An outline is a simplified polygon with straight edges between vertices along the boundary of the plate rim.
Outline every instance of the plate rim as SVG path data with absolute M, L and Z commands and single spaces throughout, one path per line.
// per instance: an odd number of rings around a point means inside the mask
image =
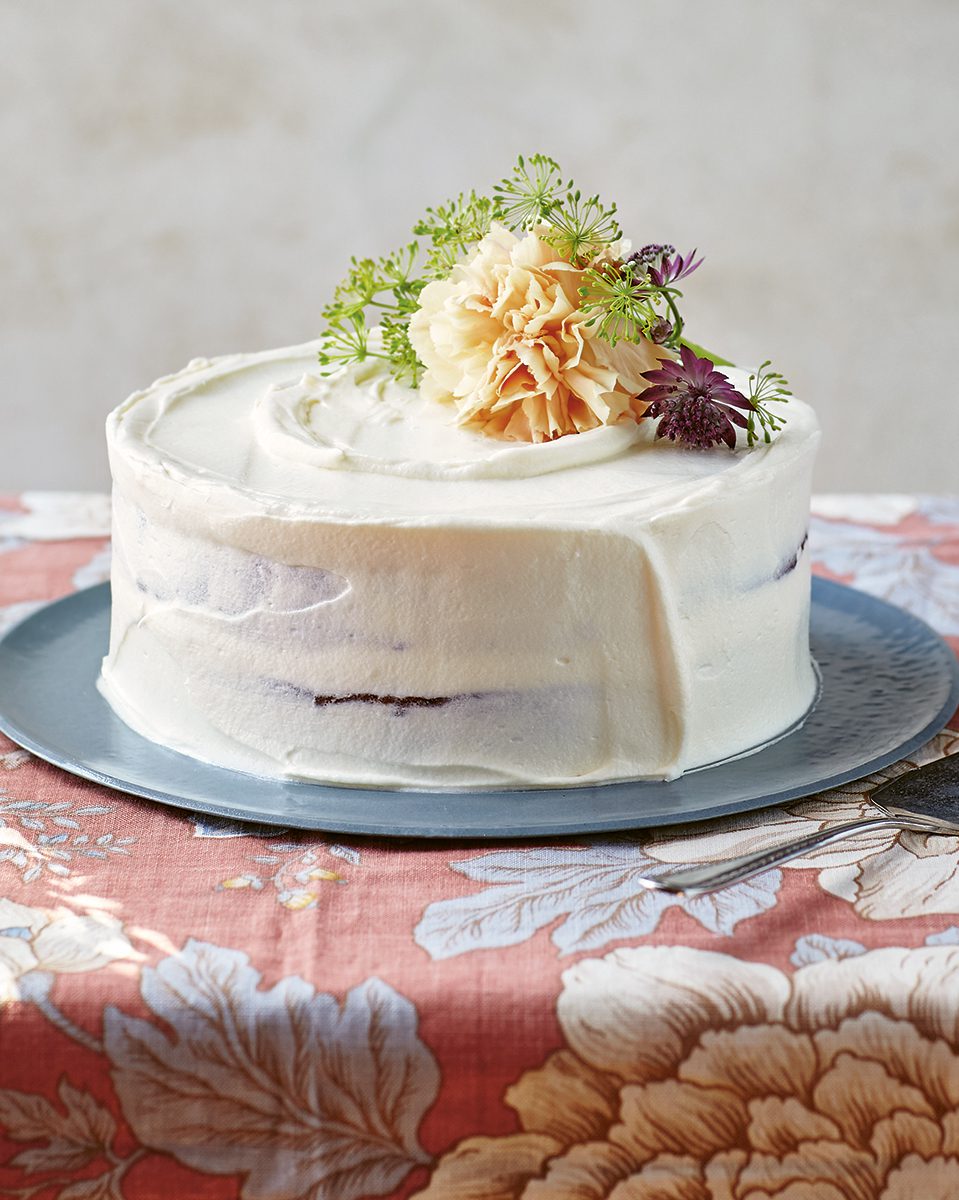
M 131 796 L 197 815 L 208 815 L 249 826 L 300 830 L 412 841 L 515 841 L 674 828 L 745 812 L 756 812 L 835 788 L 872 774 L 912 753 L 943 729 L 959 705 L 959 660 L 943 637 L 924 620 L 890 602 L 828 577 L 813 575 L 811 603 L 836 608 L 827 601 L 847 596 L 870 609 L 890 611 L 890 619 L 915 625 L 942 657 L 944 673 L 951 677 L 946 699 L 935 715 L 916 733 L 879 755 L 810 783 L 800 783 L 766 796 L 720 802 L 708 809 L 644 820 L 642 813 L 574 821 L 557 819 L 547 826 L 522 824 L 481 828 L 452 827 L 449 821 L 431 825 L 401 826 L 379 819 L 330 821 L 328 812 L 315 820 L 292 813 L 259 812 L 255 814 L 216 799 L 187 797 L 102 771 L 80 759 L 68 758 L 35 739 L 0 709 L 0 731 L 38 758 L 73 775 Z M 567 796 L 583 798 L 608 789 L 666 788 L 681 781 L 618 781 L 561 788 L 461 789 L 457 791 L 359 788 L 305 781 L 278 781 L 194 760 L 151 741 L 124 724 L 103 701 L 107 719 L 120 723 L 125 735 L 152 752 L 160 751 L 229 780 L 251 780 L 324 795 L 345 791 L 354 799 L 394 796 L 428 799 L 441 806 L 444 801 L 462 802 L 472 798 L 539 796 L 561 802 Z M 102 582 L 45 603 L 0 635 L 0 669 L 5 648 L 28 625 L 58 617 L 75 606 L 109 602 L 109 582 Z M 730 759 L 679 778 L 708 773 L 715 768 L 732 765 Z M 737 760 L 748 763 L 766 752 L 762 749 Z M 779 740 L 786 741 L 800 731 L 796 729 Z

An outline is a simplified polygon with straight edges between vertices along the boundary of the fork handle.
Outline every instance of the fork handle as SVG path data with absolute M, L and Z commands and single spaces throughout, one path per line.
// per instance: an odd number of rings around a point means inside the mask
M 912 825 L 892 817 L 862 818 L 823 829 L 779 846 L 716 863 L 682 869 L 642 879 L 643 887 L 690 896 L 696 896 L 737 883 L 803 854 L 855 833 L 884 828 L 915 828 L 926 833 L 932 831 L 920 825 Z

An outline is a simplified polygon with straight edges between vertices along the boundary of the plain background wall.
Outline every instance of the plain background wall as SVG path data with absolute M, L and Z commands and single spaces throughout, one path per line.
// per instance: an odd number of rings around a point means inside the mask
M 297 342 L 317 334 L 322 306 L 351 253 L 378 254 L 401 242 L 424 207 L 472 185 L 485 188 L 509 169 L 518 152 L 550 152 L 587 189 L 618 201 L 624 226 L 636 243 L 664 239 L 707 255 L 686 289 L 689 336 L 748 366 L 770 356 L 821 415 L 825 435 L 816 484 L 820 490 L 955 491 L 959 424 L 955 364 L 959 303 L 959 5 L 951 0 L 792 0 L 602 0 L 83 0 L 0 0 L 0 279 L 0 489 L 107 487 L 102 418 L 131 391 L 195 357 Z

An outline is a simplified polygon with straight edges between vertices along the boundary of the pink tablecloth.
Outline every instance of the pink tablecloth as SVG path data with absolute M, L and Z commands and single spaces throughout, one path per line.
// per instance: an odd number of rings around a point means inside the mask
M 591 838 L 546 845 L 402 844 L 243 828 L 174 812 L 82 782 L 0 741 L 0 1195 L 77 1200 L 166 1197 L 341 1200 L 414 1195 L 444 1200 L 944 1200 L 959 1197 L 959 838 L 878 832 L 852 839 L 706 899 L 687 901 L 644 892 L 634 880 L 655 864 L 722 857 L 867 810 L 872 779 L 780 809 L 649 836 Z M 819 498 L 810 543 L 816 569 L 915 611 L 959 647 L 959 499 L 877 496 Z M 38 493 L 0 501 L 0 629 L 48 599 L 107 577 L 106 501 Z M 918 762 L 959 750 L 959 733 L 945 731 L 915 757 Z

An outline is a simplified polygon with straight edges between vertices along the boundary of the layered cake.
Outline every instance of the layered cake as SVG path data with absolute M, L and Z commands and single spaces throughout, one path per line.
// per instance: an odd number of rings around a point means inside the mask
M 548 223 L 530 231 L 491 224 L 470 255 L 415 288 L 401 352 L 418 370 L 396 370 L 395 329 L 365 334 L 360 352 L 331 365 L 330 342 L 201 361 L 131 397 L 107 423 L 115 512 L 111 639 L 100 688 L 120 717 L 144 736 L 204 761 L 250 773 L 370 787 L 444 789 L 563 786 L 631 779 L 662 779 L 757 748 L 800 722 L 815 698 L 816 679 L 808 648 L 809 570 L 805 549 L 812 461 L 819 433 L 811 408 L 791 398 L 786 422 L 765 419 L 754 375 L 723 366 L 651 326 L 614 339 L 601 339 L 587 299 L 591 269 L 673 284 L 685 260 L 660 245 L 646 261 L 593 253 L 589 262 L 550 244 Z

